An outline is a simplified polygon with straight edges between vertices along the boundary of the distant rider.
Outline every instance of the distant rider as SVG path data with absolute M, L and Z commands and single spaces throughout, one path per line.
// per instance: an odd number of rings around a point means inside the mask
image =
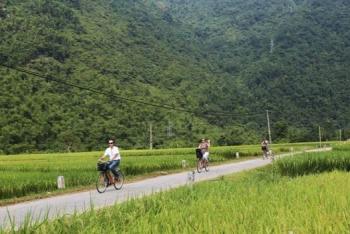
M 269 142 L 265 137 L 261 143 L 261 149 L 263 152 L 263 159 L 267 159 L 268 158 L 269 146 Z
M 119 148 L 118 147 L 114 145 L 114 140 L 112 139 L 111 138 L 108 142 L 109 147 L 105 150 L 104 154 L 100 157 L 100 161 L 101 160 L 107 156 L 109 157 L 109 162 L 108 167 L 115 176 L 116 177 L 118 177 L 118 173 L 116 170 L 116 169 L 120 164 L 121 157 L 119 152 Z
M 198 149 L 200 149 L 202 154 L 202 159 L 206 160 L 207 162 L 209 158 L 209 154 L 210 140 L 208 139 L 202 139 L 199 145 L 198 144 Z

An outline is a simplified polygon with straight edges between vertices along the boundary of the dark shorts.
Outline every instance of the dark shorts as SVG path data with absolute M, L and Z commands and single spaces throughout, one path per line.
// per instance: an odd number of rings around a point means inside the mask
M 261 147 L 262 151 L 267 151 L 267 146 L 263 146 Z
M 196 149 L 195 153 L 196 151 L 196 156 L 199 160 L 200 159 L 203 157 L 201 149 Z

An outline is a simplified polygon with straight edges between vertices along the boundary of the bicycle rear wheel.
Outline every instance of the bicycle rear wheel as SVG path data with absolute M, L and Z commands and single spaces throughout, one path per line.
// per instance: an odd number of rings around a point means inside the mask
M 202 159 L 199 159 L 197 163 L 197 172 L 200 173 L 201 173 L 203 168 L 203 164 Z
M 99 193 L 103 193 L 105 192 L 108 185 L 108 179 L 105 173 L 103 172 L 101 172 L 98 176 L 98 178 L 96 184 L 96 188 Z
M 115 176 L 115 180 L 114 187 L 116 190 L 120 190 L 122 187 L 124 183 L 124 176 L 121 171 L 118 171 L 118 176 Z

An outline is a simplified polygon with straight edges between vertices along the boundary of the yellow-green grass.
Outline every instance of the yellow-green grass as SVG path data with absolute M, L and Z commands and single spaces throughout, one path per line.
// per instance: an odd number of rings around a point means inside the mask
M 63 175 L 65 179 L 67 191 L 72 191 L 73 188 L 91 187 L 95 182 L 97 177 L 96 166 L 97 159 L 101 154 L 101 152 L 88 152 L 84 153 L 34 154 L 30 155 L 0 156 L 0 203 L 6 199 L 6 203 L 12 199 L 19 198 L 36 194 L 47 194 L 47 192 L 52 192 L 57 191 L 56 182 L 58 176 Z M 181 161 L 186 160 L 190 167 L 195 167 L 196 161 L 193 148 L 182 148 L 180 149 L 144 150 L 129 150 L 121 151 L 122 156 L 121 169 L 128 179 L 136 176 L 145 175 L 156 172 L 172 170 L 179 170 L 182 168 Z M 260 155 L 260 148 L 257 144 L 253 146 L 215 147 L 211 148 L 211 163 L 221 163 L 235 158 L 236 152 L 240 152 L 240 156 L 255 156 Z M 313 147 L 317 143 L 305 143 L 303 144 L 288 144 L 274 145 L 274 152 L 286 152 L 292 147 L 296 150 Z
M 338 143 L 333 145 L 333 149 L 337 151 L 349 151 L 350 153 L 350 142 L 348 141 L 346 142 L 338 142 Z
M 293 178 L 281 176 L 273 172 L 271 165 L 269 167 L 201 183 L 188 187 L 184 187 L 138 200 L 134 200 L 98 211 L 94 210 L 83 214 L 64 217 L 54 221 L 47 220 L 31 227 L 27 226 L 20 230 L 24 233 L 137 233 L 348 233 L 350 229 L 350 197 L 348 193 L 350 189 L 350 174 L 339 171 Z
M 287 157 L 277 161 L 276 164 L 276 168 L 280 174 L 290 176 L 299 176 L 308 174 L 326 172 L 335 170 L 350 171 L 350 145 L 344 145 L 338 145 L 333 148 L 333 151 L 327 152 L 311 153 L 307 153 L 291 157 Z

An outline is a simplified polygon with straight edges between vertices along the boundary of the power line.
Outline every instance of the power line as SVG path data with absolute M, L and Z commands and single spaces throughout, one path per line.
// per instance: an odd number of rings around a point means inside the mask
M 110 45 L 110 47 L 107 47 L 103 44 L 95 43 L 95 42 L 91 40 L 90 42 L 89 40 L 90 43 L 103 50 L 104 49 L 108 51 L 109 52 L 114 51 L 109 48 L 111 47 L 116 49 L 117 51 L 118 49 L 114 44 Z M 227 114 L 231 116 L 233 116 L 233 113 L 226 111 L 214 111 L 219 114 L 225 114 L 223 115 Z M 253 117 L 258 116 L 263 114 L 253 114 L 248 116 L 253 116 Z M 237 114 L 237 116 L 241 116 L 243 115 L 241 114 Z M 246 116 L 248 115 L 244 115 L 243 113 L 244 116 Z
M 31 75 L 39 78 L 44 79 L 47 81 L 53 81 L 57 83 L 60 83 L 67 86 L 74 87 L 80 89 L 89 91 L 98 94 L 105 95 L 109 97 L 113 96 L 114 97 L 123 100 L 151 106 L 162 108 L 168 108 L 173 110 L 186 111 L 188 111 L 186 109 L 182 109 L 174 108 L 168 105 L 164 105 L 150 103 L 138 100 L 132 99 L 127 98 L 104 92 L 96 90 L 92 88 L 75 84 L 57 79 L 51 76 L 45 76 L 38 73 L 26 70 L 21 68 L 17 68 L 2 64 L 0 64 L 0 66 L 1 66 L 14 70 Z
M 210 114 L 205 111 L 201 113 L 195 112 L 191 110 L 179 107 L 172 106 L 167 104 L 159 103 L 149 103 L 139 100 L 131 99 L 115 95 L 108 94 L 108 96 L 112 96 L 116 98 L 145 105 L 166 109 L 177 111 L 185 112 L 196 115 L 196 114 L 200 114 L 204 116 L 218 116 L 218 115 L 230 117 L 236 117 L 234 116 L 242 117 L 240 116 L 249 117 L 254 117 L 263 115 L 262 113 L 258 114 L 238 114 L 227 111 L 222 111 L 212 110 Z M 3 66 L 7 68 L 15 70 L 42 78 L 47 81 L 49 80 L 69 86 L 81 89 L 89 90 L 88 91 L 100 94 L 107 95 L 107 94 L 89 87 L 86 87 L 71 83 L 59 80 L 52 77 L 48 77 L 40 74 L 36 72 L 29 71 L 25 69 L 11 66 L 3 64 L 0 64 L 0 66 Z M 110 50 L 111 47 L 116 48 L 114 44 L 110 44 L 110 48 L 103 44 L 97 43 L 92 40 L 88 42 L 99 48 L 107 50 L 109 52 L 114 50 Z
M 58 79 L 51 76 L 47 76 L 31 71 L 25 69 L 3 64 L 0 63 L 0 66 L 20 72 L 24 73 L 43 79 L 47 81 L 52 81 L 57 83 L 87 91 L 98 94 L 106 96 L 110 98 L 112 97 L 115 98 L 130 102 L 133 102 L 139 104 L 146 105 L 154 107 L 159 108 L 175 111 L 184 112 L 195 115 L 212 116 L 217 116 L 219 115 L 228 117 L 241 116 L 254 116 L 263 115 L 261 114 L 255 114 L 249 115 L 239 114 L 235 114 L 227 112 L 216 112 L 218 111 L 211 113 L 199 113 L 188 109 L 176 107 L 165 104 L 156 103 L 152 103 L 134 99 L 132 99 L 108 93 L 94 89 L 94 88 L 83 86 Z

